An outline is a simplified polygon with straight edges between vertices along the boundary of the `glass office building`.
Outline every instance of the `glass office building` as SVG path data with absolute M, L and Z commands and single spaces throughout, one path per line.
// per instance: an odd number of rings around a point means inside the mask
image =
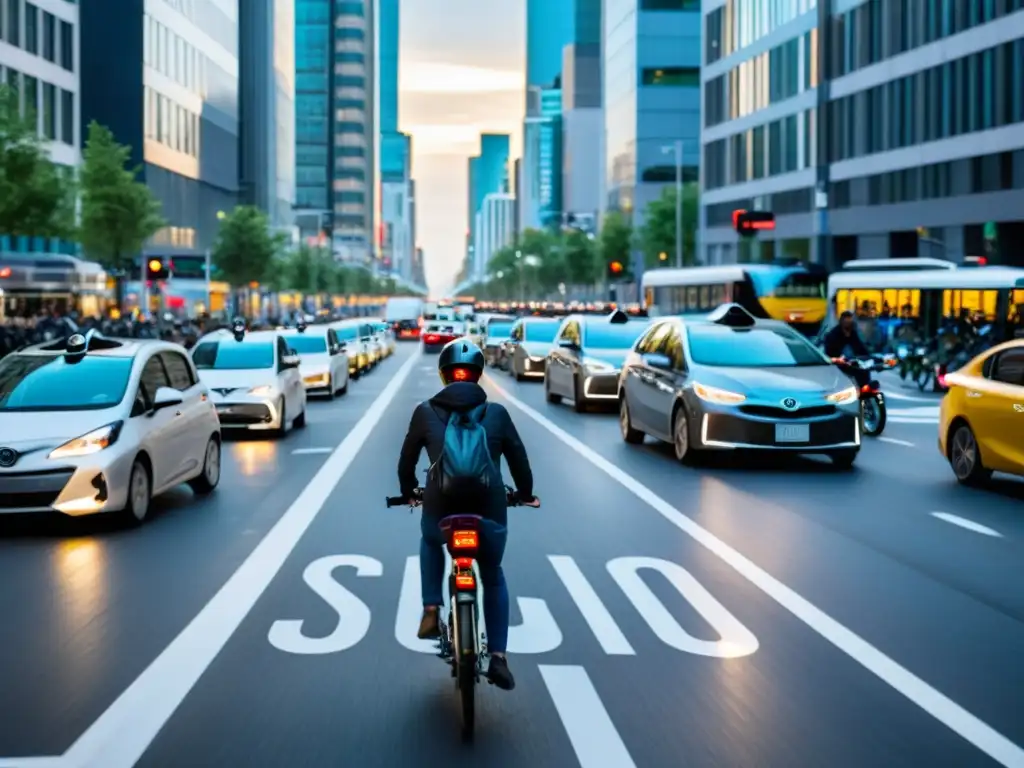
M 296 204 L 297 208 L 324 212 L 328 211 L 331 186 L 330 172 L 332 164 L 330 133 L 330 105 L 331 97 L 330 74 L 332 59 L 331 45 L 332 17 L 331 0 L 295 0 L 295 145 L 296 167 Z
M 468 160 L 468 219 L 467 246 L 474 244 L 476 237 L 476 215 L 481 211 L 485 197 L 493 193 L 506 193 L 509 189 L 508 169 L 510 145 L 510 137 L 506 134 L 482 134 L 480 138 L 480 154 Z M 482 276 L 486 271 L 486 264 L 482 262 L 483 254 L 477 254 L 470 260 L 473 275 Z
M 160 202 L 168 226 L 151 239 L 153 252 L 201 253 L 211 246 L 219 227 L 217 211 L 231 210 L 238 202 L 239 158 L 239 32 L 237 3 L 230 0 L 169 3 L 164 0 L 145 0 L 115 14 L 104 13 L 97 3 L 83 2 L 81 18 L 81 115 L 83 127 L 94 120 L 110 128 L 118 142 L 131 147 L 130 163 L 142 166 L 141 176 Z
M 811 0 L 771 3 L 729 0 L 705 13 L 703 243 L 704 258 L 715 264 L 785 255 L 813 259 L 833 266 L 853 258 L 932 256 L 954 259 L 984 255 L 997 262 L 1024 264 L 1024 67 L 1024 2 L 1020 0 L 923 0 L 910 15 L 898 3 L 842 2 L 831 13 Z M 732 211 L 740 208 L 770 210 L 776 214 L 776 231 L 756 246 L 738 246 L 731 224 Z
M 551 86 L 560 74 L 562 66 L 562 51 L 565 45 L 573 42 L 575 28 L 577 0 L 527 0 L 526 35 L 526 86 Z
M 605 136 L 606 207 L 630 215 L 635 227 L 642 224 L 645 207 L 660 196 L 664 186 L 675 182 L 677 172 L 674 145 L 682 141 L 683 178 L 688 182 L 697 180 L 700 155 L 700 3 L 686 0 L 671 2 L 647 0 L 607 0 L 604 7 L 603 68 L 602 78 Z
M 561 225 L 562 203 L 562 92 L 560 87 L 542 88 L 540 95 L 540 121 L 537 125 L 537 152 L 539 225 L 545 228 Z
M 381 175 L 383 181 L 401 181 L 408 178 L 408 140 L 398 131 L 399 109 L 400 4 L 398 0 L 378 0 L 380 16 L 379 45 L 379 127 L 381 138 Z

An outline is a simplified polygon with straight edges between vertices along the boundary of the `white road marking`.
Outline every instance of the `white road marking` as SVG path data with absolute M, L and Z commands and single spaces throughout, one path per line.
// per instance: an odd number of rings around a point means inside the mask
M 883 436 L 876 438 L 880 442 L 907 447 L 915 447 L 915 444 L 911 442 L 894 438 Z
M 936 398 L 930 398 L 911 396 L 888 390 L 883 387 L 883 390 L 886 398 L 896 400 L 919 402 L 936 403 Z
M 940 414 L 940 408 L 936 406 L 932 407 L 893 408 L 888 409 L 887 415 L 892 416 L 915 418 L 931 418 L 938 419 Z
M 575 752 L 581 768 L 637 768 L 584 668 L 579 666 L 560 666 L 540 665 L 539 670 Z
M 284 564 L 360 451 L 413 369 L 420 356 L 414 353 L 399 369 L 380 395 L 271 530 L 222 588 L 171 643 L 65 753 L 65 761 L 69 768 L 132 768 L 226 644 Z
M 931 512 L 930 515 L 951 524 L 979 534 L 996 538 L 1003 538 L 1002 534 L 993 529 L 959 516 L 943 512 Z
M 329 454 L 334 452 L 335 448 L 329 447 L 316 447 L 314 448 L 302 448 L 293 450 L 291 455 L 306 455 Z
M 489 379 L 490 386 L 512 405 L 651 507 L 671 523 L 716 555 L 806 625 L 933 717 L 1002 765 L 1012 768 L 1024 767 L 1024 750 L 990 726 L 886 655 L 844 625 L 837 621 L 667 502 L 637 480 L 518 399 Z
M 65 764 L 63 757 L 54 757 L 33 757 L 11 758 L 0 758 L 0 768 L 64 768 Z
M 938 417 L 932 418 L 916 418 L 898 417 L 890 417 L 886 420 L 890 423 L 899 424 L 910 424 L 929 425 L 936 426 L 939 422 Z
M 557 556 L 551 555 L 549 560 L 604 651 L 610 655 L 635 655 L 635 651 L 590 583 L 572 558 L 567 556 Z

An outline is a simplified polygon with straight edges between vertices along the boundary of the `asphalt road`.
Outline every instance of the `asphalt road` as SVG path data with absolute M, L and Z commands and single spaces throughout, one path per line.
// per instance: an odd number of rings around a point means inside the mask
M 637 766 L 1024 766 L 1024 589 L 1024 484 L 1009 480 L 988 491 L 960 489 L 935 448 L 936 399 L 893 387 L 886 438 L 866 443 L 855 471 L 841 474 L 813 458 L 774 462 L 729 457 L 698 469 L 680 467 L 664 447 L 624 445 L 614 417 L 545 404 L 541 388 L 496 373 L 486 385 L 510 409 L 530 453 L 542 509 L 513 509 L 505 568 L 514 602 L 509 658 L 519 686 L 511 693 L 479 687 L 476 743 L 462 745 L 450 672 L 414 636 L 419 610 L 417 516 L 383 506 L 383 496 L 398 493 L 394 467 L 412 406 L 438 388 L 432 359 L 405 347 L 336 402 L 311 404 L 309 427 L 280 441 L 238 440 L 227 445 L 221 488 L 202 502 L 184 490 L 165 498 L 147 526 L 126 532 L 97 521 L 0 521 L 0 766 L 102 768 L 394 766 L 467 761 L 469 765 L 606 768 Z

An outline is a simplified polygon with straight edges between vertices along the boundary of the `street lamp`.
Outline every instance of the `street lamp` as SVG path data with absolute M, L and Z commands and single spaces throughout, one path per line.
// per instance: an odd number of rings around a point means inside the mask
M 675 181 L 676 201 L 676 225 L 675 229 L 676 245 L 676 267 L 680 269 L 683 265 L 683 218 L 682 214 L 683 168 L 683 140 L 676 140 L 673 145 L 661 147 L 663 154 L 671 152 L 675 153 L 676 177 Z
M 523 275 L 522 253 L 520 250 L 516 250 L 515 255 L 519 279 L 520 297 L 521 301 L 525 301 L 525 291 Z

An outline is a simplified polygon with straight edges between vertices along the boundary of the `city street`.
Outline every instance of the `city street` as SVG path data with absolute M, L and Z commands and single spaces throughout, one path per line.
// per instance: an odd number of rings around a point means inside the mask
M 493 400 L 508 407 L 529 453 L 542 508 L 512 508 L 505 570 L 513 602 L 509 658 L 518 686 L 509 693 L 484 684 L 477 689 L 477 740 L 463 745 L 450 670 L 415 635 L 420 610 L 418 514 L 384 505 L 384 497 L 397 494 L 396 461 L 413 406 L 439 389 L 434 359 L 406 345 L 336 402 L 310 402 L 309 426 L 278 441 L 240 437 L 225 443 L 223 478 L 216 494 L 199 501 L 185 488 L 156 503 L 154 519 L 136 530 L 122 530 L 102 520 L 0 520 L 0 635 L 0 766 L 214 768 L 441 765 L 456 760 L 502 768 L 736 766 L 1024 766 L 1024 664 L 1024 482 L 998 480 L 990 491 L 960 488 L 936 447 L 938 397 L 895 386 L 889 390 L 890 421 L 883 438 L 866 440 L 854 472 L 836 473 L 825 459 L 722 456 L 696 469 L 676 464 L 668 447 L 625 445 L 614 414 L 584 414 L 544 402 L 543 386 L 493 371 L 484 382 Z

